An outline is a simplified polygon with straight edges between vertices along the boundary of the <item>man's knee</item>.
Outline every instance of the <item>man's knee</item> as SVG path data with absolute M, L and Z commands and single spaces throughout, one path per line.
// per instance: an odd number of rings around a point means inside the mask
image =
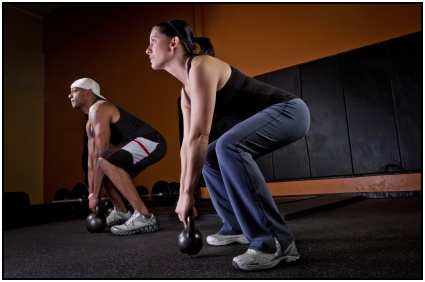
M 103 173 L 109 177 L 112 172 L 122 171 L 126 173 L 132 178 L 135 176 L 131 176 L 129 172 L 125 169 L 124 168 L 117 165 L 108 161 L 108 160 L 102 157 L 99 157 L 98 161 L 99 167 L 102 171 Z
M 106 174 L 106 172 L 111 166 L 111 164 L 105 159 L 101 157 L 99 157 L 98 161 L 100 169 Z

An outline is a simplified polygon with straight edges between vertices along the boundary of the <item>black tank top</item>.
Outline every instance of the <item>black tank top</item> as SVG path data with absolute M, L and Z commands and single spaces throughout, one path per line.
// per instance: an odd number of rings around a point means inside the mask
M 115 105 L 118 109 L 120 113 L 120 117 L 117 123 L 110 125 L 111 134 L 110 141 L 113 145 L 117 145 L 123 142 L 128 141 L 134 139 L 138 137 L 143 137 L 152 141 L 158 142 L 159 133 L 155 129 L 145 122 L 127 112 L 119 107 Z
M 222 116 L 235 115 L 243 119 L 247 118 L 272 105 L 297 98 L 297 96 L 291 93 L 268 84 L 259 81 L 242 73 L 231 65 L 231 76 L 223 88 L 216 92 L 216 100 L 214 113 L 214 117 L 218 118 Z M 193 57 L 190 57 L 188 63 L 188 76 L 190 70 Z M 189 104 L 191 102 L 183 84 L 183 90 Z

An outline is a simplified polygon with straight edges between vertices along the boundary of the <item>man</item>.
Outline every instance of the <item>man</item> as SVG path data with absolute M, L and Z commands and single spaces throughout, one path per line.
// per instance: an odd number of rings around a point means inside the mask
M 165 155 L 167 148 L 166 141 L 159 132 L 145 122 L 128 113 L 119 107 L 109 102 L 100 93 L 100 85 L 90 78 L 81 78 L 72 83 L 69 98 L 74 109 L 79 109 L 88 115 L 86 129 L 88 140 L 88 166 L 89 208 L 93 210 L 99 203 L 102 188 L 114 205 L 114 209 L 107 218 L 107 226 L 111 226 L 111 232 L 116 235 L 127 235 L 139 233 L 153 232 L 159 229 L 154 215 L 150 213 L 138 194 L 132 180 L 147 167 L 161 160 Z M 126 198 L 134 210 L 132 215 L 123 202 L 120 193 Z

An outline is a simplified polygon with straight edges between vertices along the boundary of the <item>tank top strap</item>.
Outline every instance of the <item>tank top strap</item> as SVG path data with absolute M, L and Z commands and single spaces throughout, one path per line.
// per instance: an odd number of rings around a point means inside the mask
M 189 76 L 189 72 L 191 68 L 191 64 L 194 57 L 193 55 L 192 57 L 190 57 L 187 64 L 188 64 L 187 67 L 187 72 Z M 191 104 L 191 100 L 186 91 L 184 85 L 183 86 L 183 90 L 186 98 L 189 104 Z
M 188 65 L 187 72 L 189 76 L 189 72 L 191 68 L 191 64 L 194 57 L 195 56 L 193 56 L 189 58 L 188 63 Z

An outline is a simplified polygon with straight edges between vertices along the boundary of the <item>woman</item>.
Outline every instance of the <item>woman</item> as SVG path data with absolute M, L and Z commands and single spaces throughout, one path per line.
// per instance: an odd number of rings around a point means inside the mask
M 309 110 L 303 101 L 294 95 L 246 76 L 228 64 L 214 57 L 214 50 L 208 38 L 195 38 L 191 27 L 181 19 L 161 23 L 153 27 L 150 37 L 150 44 L 146 51 L 149 56 L 152 68 L 165 70 L 178 79 L 183 85 L 181 93 L 181 107 L 183 115 L 184 136 L 181 148 L 181 165 L 180 194 L 176 209 L 180 221 L 186 224 L 186 217 L 189 212 L 197 215 L 193 193 L 202 173 L 215 209 L 223 222 L 223 226 L 218 233 L 207 237 L 207 242 L 212 245 L 227 245 L 233 243 L 250 244 L 247 252 L 234 258 L 232 264 L 237 268 L 245 270 L 259 270 L 273 267 L 281 261 L 291 262 L 299 258 L 292 233 L 276 206 L 267 186 L 264 178 L 254 160 L 259 157 L 291 143 L 305 136 L 309 128 L 310 122 Z M 233 116 L 241 121 L 216 140 L 208 145 L 212 122 L 225 116 Z

